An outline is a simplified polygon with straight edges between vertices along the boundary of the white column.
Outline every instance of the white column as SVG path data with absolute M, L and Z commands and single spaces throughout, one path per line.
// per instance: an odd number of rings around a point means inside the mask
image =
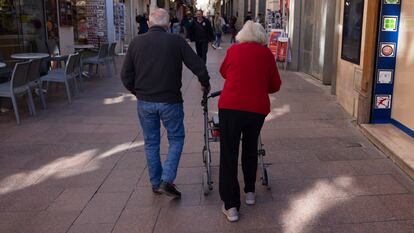
M 150 11 L 154 10 L 154 9 L 158 8 L 157 5 L 157 0 L 150 0 L 151 2 L 150 7 Z
M 113 4 L 113 0 L 106 0 L 106 18 L 107 24 L 108 42 L 110 43 L 115 41 L 115 34 L 114 19 Z

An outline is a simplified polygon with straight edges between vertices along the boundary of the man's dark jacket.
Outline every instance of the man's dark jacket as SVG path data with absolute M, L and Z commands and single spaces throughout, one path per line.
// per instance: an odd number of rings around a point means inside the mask
M 215 40 L 215 37 L 213 28 L 210 21 L 207 18 L 203 17 L 203 20 L 200 24 L 197 20 L 197 18 L 194 18 L 191 23 L 189 30 L 189 37 L 191 41 L 200 42 L 211 42 Z
M 130 44 L 126 55 L 121 73 L 121 78 L 124 86 L 140 100 L 151 102 L 161 102 L 172 103 L 183 102 L 182 95 L 180 90 L 182 86 L 182 64 L 184 63 L 198 78 L 201 84 L 205 87 L 209 87 L 209 77 L 207 69 L 204 63 L 195 53 L 185 40 L 179 35 L 167 33 L 164 28 L 155 26 L 150 28 L 148 32 L 144 34 L 136 36 Z

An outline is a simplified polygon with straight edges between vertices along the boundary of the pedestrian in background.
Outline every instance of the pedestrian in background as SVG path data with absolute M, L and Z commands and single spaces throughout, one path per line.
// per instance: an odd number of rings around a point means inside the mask
M 216 38 L 215 42 L 212 45 L 213 48 L 216 49 L 222 49 L 222 47 L 220 47 L 221 43 L 221 40 L 223 32 L 223 28 L 225 24 L 225 23 L 224 19 L 220 16 L 220 13 L 216 13 L 216 15 L 214 19 L 214 30 Z
M 185 36 L 185 38 L 189 38 L 188 31 L 189 28 L 191 24 L 191 17 L 188 13 L 184 15 L 181 21 L 181 24 L 180 24 L 184 32 Z
M 171 18 L 171 22 L 170 27 L 171 33 L 175 34 L 179 34 L 180 32 L 180 28 L 179 21 L 177 17 L 178 16 L 174 16 Z
M 237 21 L 237 17 L 233 16 L 232 15 L 229 21 L 229 28 L 231 35 L 230 43 L 235 43 L 236 41 L 235 37 L 236 37 L 237 32 L 236 25 Z
M 197 10 L 196 15 L 196 17 L 191 24 L 189 32 L 190 32 L 190 40 L 195 42 L 196 50 L 198 56 L 203 59 L 204 63 L 206 63 L 207 59 L 208 46 L 209 42 L 213 42 L 215 38 L 213 30 L 211 23 L 208 19 L 203 16 L 203 11 L 201 10 Z
M 246 16 L 244 20 L 244 24 L 245 23 L 250 20 L 253 20 L 252 12 L 250 11 L 248 11 Z
M 149 28 L 148 25 L 148 20 L 146 14 L 144 13 L 143 15 L 139 15 L 136 17 L 136 21 L 139 25 L 138 35 L 139 34 L 143 34 L 147 32 Z
M 157 194 L 161 193 L 176 198 L 181 198 L 181 193 L 174 184 L 181 155 L 183 149 L 185 133 L 183 122 L 184 116 L 182 95 L 181 91 L 182 83 L 182 67 L 183 63 L 197 76 L 202 86 L 203 91 L 209 91 L 210 87 L 207 69 L 204 63 L 194 52 L 184 38 L 176 34 L 167 33 L 169 25 L 169 15 L 166 10 L 159 8 L 152 11 L 149 20 L 150 28 L 147 33 L 136 36 L 129 46 L 124 62 L 121 74 L 123 84 L 137 99 L 137 108 L 140 124 L 143 131 L 144 145 L 152 191 Z M 160 158 L 160 121 L 167 132 L 169 146 L 167 156 L 162 166 Z
M 267 42 L 265 31 L 261 25 L 248 20 L 236 37 L 240 43 L 229 48 L 220 69 L 220 73 L 225 80 L 224 86 L 218 103 L 220 124 L 220 150 L 219 191 L 221 199 L 224 203 L 222 210 L 228 220 L 232 222 L 238 220 L 238 212 L 241 204 L 240 199 L 240 189 L 238 179 L 238 161 L 240 138 L 242 141 L 242 151 L 241 156 L 244 184 L 245 202 L 249 205 L 255 204 L 255 187 L 258 159 L 258 138 L 266 116 L 270 111 L 270 105 L 269 94 L 277 92 L 280 88 L 281 81 L 274 57 L 270 50 L 265 46 Z

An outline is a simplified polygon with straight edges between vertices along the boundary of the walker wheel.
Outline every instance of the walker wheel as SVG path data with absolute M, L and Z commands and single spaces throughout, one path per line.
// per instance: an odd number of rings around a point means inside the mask
M 267 169 L 265 167 L 264 169 L 264 177 L 262 179 L 262 185 L 269 187 L 267 188 L 270 189 L 270 185 L 268 175 Z
M 204 170 L 203 173 L 202 182 L 203 192 L 205 196 L 209 194 L 210 190 L 212 189 L 212 186 L 211 189 L 210 188 L 211 185 L 208 184 L 208 174 L 206 170 Z

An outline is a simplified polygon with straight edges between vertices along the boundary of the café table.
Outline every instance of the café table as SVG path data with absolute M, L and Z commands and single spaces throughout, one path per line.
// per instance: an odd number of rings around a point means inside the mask
M 50 55 L 46 53 L 16 53 L 11 55 L 11 58 L 21 60 L 39 59 L 41 59 L 45 58 L 50 57 Z
M 0 68 L 2 68 L 6 67 L 6 64 L 1 62 L 0 63 Z
M 78 45 L 74 45 L 74 48 L 78 50 L 88 49 L 92 49 L 96 47 L 95 46 L 91 44 L 76 44 Z

